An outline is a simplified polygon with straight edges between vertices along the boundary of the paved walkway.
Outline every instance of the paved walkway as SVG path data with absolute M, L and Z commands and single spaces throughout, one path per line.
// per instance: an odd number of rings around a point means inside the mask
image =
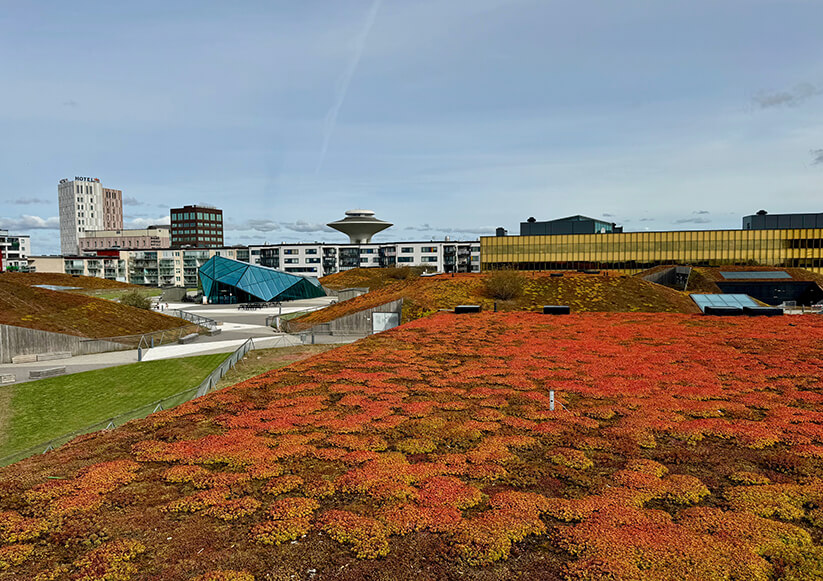
M 251 337 L 256 349 L 294 346 L 302 344 L 301 336 L 274 332 L 272 328 L 265 325 L 266 317 L 279 314 L 285 314 L 321 308 L 331 303 L 332 297 L 285 302 L 282 308 L 275 307 L 251 311 L 242 311 L 231 305 L 199 305 L 191 303 L 169 304 L 169 309 L 177 308 L 219 321 L 220 333 L 214 336 L 202 335 L 193 342 L 182 345 L 175 343 L 142 350 L 142 361 L 148 361 L 217 353 L 230 353 Z M 77 356 L 66 359 L 22 364 L 0 364 L 0 374 L 14 374 L 17 380 L 15 384 L 29 381 L 29 371 L 56 367 L 66 367 L 66 374 L 75 373 L 138 362 L 138 350 L 126 350 L 98 354 Z M 318 336 L 314 337 L 316 343 L 347 343 L 355 341 L 361 337 Z M 306 336 L 305 343 L 311 343 L 311 336 Z
M 56 367 L 66 367 L 66 374 L 70 374 L 137 362 L 137 350 L 126 350 L 97 354 L 77 356 L 65 359 L 29 363 L 7 364 L 0 364 L 0 374 L 12 374 L 16 376 L 16 384 L 29 381 L 29 371 L 46 369 Z

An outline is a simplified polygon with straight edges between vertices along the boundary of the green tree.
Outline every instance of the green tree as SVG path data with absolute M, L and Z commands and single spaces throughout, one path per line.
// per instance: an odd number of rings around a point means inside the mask
M 485 286 L 487 295 L 491 298 L 501 300 L 511 300 L 521 297 L 524 291 L 525 281 L 524 276 L 519 272 L 512 270 L 500 270 L 494 272 L 485 279 Z
M 151 303 L 150 299 L 138 291 L 136 290 L 123 295 L 120 299 L 120 303 L 126 305 L 141 309 L 147 310 L 151 309 Z

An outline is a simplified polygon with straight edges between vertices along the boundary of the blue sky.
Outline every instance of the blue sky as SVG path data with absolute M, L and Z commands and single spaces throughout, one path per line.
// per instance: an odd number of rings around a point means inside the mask
M 205 202 L 224 208 L 227 244 L 346 239 L 322 226 L 352 208 L 368 208 L 395 225 L 375 240 L 474 238 L 502 225 L 514 233 L 525 218 L 550 219 L 578 213 L 611 219 L 629 230 L 740 228 L 741 217 L 763 208 L 773 213 L 823 211 L 823 2 L 810 0 L 307 0 L 247 2 L 80 2 L 0 2 L 0 69 L 6 82 L 0 96 L 0 172 L 0 227 L 32 235 L 35 254 L 58 252 L 57 183 L 62 177 L 91 176 L 124 191 L 126 221 L 135 227 L 168 219 L 169 206 Z

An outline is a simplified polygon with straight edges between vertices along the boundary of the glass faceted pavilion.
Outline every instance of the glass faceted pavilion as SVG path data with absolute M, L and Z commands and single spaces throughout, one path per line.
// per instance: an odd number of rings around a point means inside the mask
M 317 278 L 300 276 L 282 272 L 269 268 L 238 261 L 219 256 L 214 256 L 199 268 L 199 274 L 204 294 L 209 303 L 227 303 L 294 300 L 327 296 Z

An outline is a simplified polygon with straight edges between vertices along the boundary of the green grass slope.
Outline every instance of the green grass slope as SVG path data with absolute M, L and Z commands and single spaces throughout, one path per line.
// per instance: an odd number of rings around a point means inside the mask
M 228 354 L 215 354 L 176 359 L 144 362 L 80 373 L 3 387 L 5 404 L 10 407 L 3 414 L 7 420 L 0 430 L 0 458 L 40 443 L 69 433 L 197 386 L 226 358 Z

